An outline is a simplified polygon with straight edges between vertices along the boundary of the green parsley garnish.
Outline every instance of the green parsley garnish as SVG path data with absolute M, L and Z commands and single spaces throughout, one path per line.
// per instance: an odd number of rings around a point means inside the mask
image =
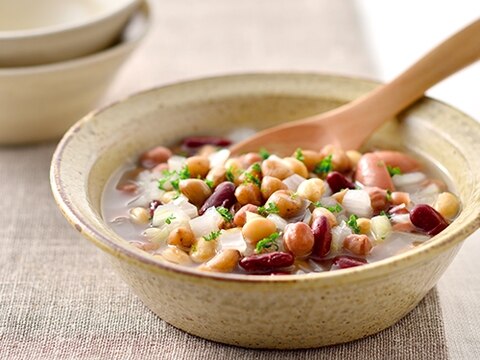
M 214 182 L 212 180 L 206 179 L 203 181 L 208 185 L 210 189 L 213 189 L 214 185 Z
M 337 204 L 333 206 L 326 206 L 322 205 L 319 201 L 317 202 L 315 202 L 314 205 L 316 207 L 321 207 L 325 208 L 331 212 L 334 213 L 338 213 L 342 211 L 344 209 L 338 204 Z
M 176 176 L 178 174 L 174 171 L 164 170 L 162 173 L 163 177 L 158 180 L 158 188 L 162 190 L 166 190 L 164 187 L 166 183 L 172 180 L 172 178 Z
M 392 215 L 390 213 L 386 213 L 386 212 L 382 210 L 379 215 L 381 216 L 385 216 L 389 219 L 390 219 Z
M 264 160 L 268 159 L 270 157 L 270 153 L 264 148 L 262 148 L 259 150 L 259 154 L 262 158 Z
M 252 165 L 252 171 L 254 171 L 260 173 L 261 173 L 261 167 L 259 163 L 256 163 Z
M 216 239 L 220 236 L 221 232 L 221 230 L 217 230 L 219 231 L 213 231 L 209 234 L 202 237 L 206 240 L 204 241 L 211 241 Z
M 175 171 L 164 170 L 162 173 L 163 177 L 158 180 L 158 188 L 162 190 L 166 190 L 164 186 L 165 186 L 166 183 L 170 182 L 171 186 L 176 190 L 179 191 L 179 181 L 183 179 L 187 179 L 190 178 L 190 173 L 187 166 L 185 165 L 179 172 Z
M 172 220 L 176 219 L 176 218 L 173 213 L 171 214 L 165 219 L 165 223 L 167 224 L 171 224 L 172 222 Z
M 260 206 L 258 209 L 258 213 L 263 216 L 267 216 L 269 214 L 275 214 L 279 213 L 279 209 L 277 205 L 274 203 L 270 202 L 266 204 L 264 205 L 266 206 Z
M 261 182 L 259 178 L 251 173 L 250 172 L 246 172 L 243 174 L 245 178 L 244 183 L 252 183 L 258 186 L 259 187 L 261 186 Z
M 304 156 L 301 148 L 297 148 L 295 152 L 295 158 L 298 160 L 303 162 L 304 160 Z
M 316 174 L 320 175 L 324 175 L 332 171 L 333 170 L 332 159 L 332 155 L 328 155 L 328 156 L 324 158 L 321 162 L 316 165 L 313 171 Z
M 401 169 L 398 167 L 393 167 L 389 165 L 387 165 L 387 169 L 391 177 L 393 177 L 395 175 L 401 175 L 402 173 Z
M 185 165 L 180 171 L 178 174 L 180 179 L 189 179 L 191 175 L 187 165 Z
M 387 189 L 386 192 L 386 200 L 390 202 L 392 201 L 392 193 L 391 191 Z
M 227 181 L 232 182 L 234 182 L 234 178 L 233 169 L 234 168 L 230 167 L 226 170 L 226 177 Z
M 358 217 L 356 215 L 352 214 L 349 219 L 348 218 L 347 224 L 352 230 L 355 234 L 359 234 L 360 233 L 360 229 L 357 222 Z
M 216 210 L 227 222 L 232 222 L 234 217 L 230 211 L 224 207 L 217 207 Z
M 276 233 L 273 233 L 267 237 L 259 241 L 256 246 L 255 251 L 257 254 L 262 252 L 263 250 L 272 248 L 272 247 L 276 250 L 280 249 L 276 241 L 280 235 L 278 232 L 274 232 Z

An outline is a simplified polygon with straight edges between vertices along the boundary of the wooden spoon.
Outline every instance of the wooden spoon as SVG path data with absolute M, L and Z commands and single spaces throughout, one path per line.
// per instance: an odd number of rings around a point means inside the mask
M 480 21 L 479 19 L 442 43 L 391 82 L 381 86 L 352 102 L 328 112 L 284 124 L 264 130 L 251 137 L 232 146 L 231 151 L 235 154 L 258 150 L 263 147 L 284 154 L 289 154 L 299 147 L 305 149 L 319 150 L 323 145 L 330 143 L 346 149 L 358 149 L 372 133 L 386 121 L 390 119 L 422 96 L 426 90 L 445 78 L 480 58 Z

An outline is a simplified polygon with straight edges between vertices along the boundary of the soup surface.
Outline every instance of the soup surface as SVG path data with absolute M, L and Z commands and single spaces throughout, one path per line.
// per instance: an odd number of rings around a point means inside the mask
M 460 205 L 455 195 L 447 191 L 444 181 L 428 177 L 426 164 L 403 152 L 379 150 L 362 154 L 357 151 L 347 151 L 328 145 L 319 150 L 298 149 L 291 156 L 280 157 L 264 149 L 232 158 L 227 148 L 230 144 L 230 139 L 204 136 L 187 138 L 175 148 L 155 147 L 129 162 L 110 179 L 104 192 L 102 206 L 104 218 L 116 232 L 132 244 L 165 261 L 196 268 L 203 271 L 257 274 L 303 274 L 347 268 L 374 262 L 418 246 L 447 227 L 458 213 Z

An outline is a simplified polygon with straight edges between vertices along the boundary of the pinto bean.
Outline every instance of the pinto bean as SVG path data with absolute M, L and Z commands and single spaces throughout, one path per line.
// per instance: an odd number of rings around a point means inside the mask
M 193 156 L 186 159 L 186 165 L 189 171 L 191 179 L 192 178 L 199 178 L 197 177 L 203 178 L 207 175 L 210 169 L 210 163 L 208 159 L 202 156 Z
M 319 152 L 311 150 L 302 150 L 303 160 L 303 162 L 307 168 L 309 172 L 313 171 L 317 164 L 322 161 L 322 156 Z M 291 156 L 295 158 L 295 153 Z
M 284 235 L 283 237 L 285 248 L 296 256 L 304 256 L 308 255 L 311 251 L 314 245 L 314 235 L 311 228 L 306 224 L 302 222 L 288 224 L 285 228 Z
M 323 195 L 325 191 L 325 186 L 323 180 L 316 178 L 311 178 L 313 179 L 308 179 L 302 182 L 299 186 L 297 190 L 297 194 L 302 197 L 312 202 L 319 201 Z
M 349 158 L 343 149 L 337 147 L 333 145 L 329 144 L 329 145 L 324 146 L 320 152 L 323 158 L 329 155 L 332 155 L 332 165 L 334 170 L 341 172 L 345 172 L 349 171 L 352 167 L 351 163 Z
M 290 218 L 294 217 L 300 213 L 303 209 L 303 201 L 304 201 L 301 197 L 289 190 L 279 190 L 272 194 L 268 199 L 266 203 L 274 203 L 277 207 L 279 211 L 278 215 L 284 218 Z
M 256 206 L 251 204 L 247 204 L 243 206 L 236 212 L 236 213 L 233 221 L 235 225 L 239 227 L 243 227 L 245 225 L 246 221 L 246 214 L 247 212 L 258 213 L 258 206 Z
M 252 204 L 258 206 L 262 204 L 262 196 L 260 190 L 258 186 L 252 183 L 240 184 L 235 191 L 235 196 L 237 200 L 241 205 Z
M 308 170 L 305 164 L 299 160 L 293 157 L 287 157 L 283 159 L 283 161 L 293 172 L 294 173 L 305 178 L 307 178 L 309 174 Z
M 190 202 L 199 207 L 203 205 L 205 201 L 212 193 L 210 188 L 203 180 L 197 179 L 187 179 L 183 180 L 180 180 L 179 184 L 179 188 L 180 192 L 188 198 Z
M 212 182 L 212 187 L 214 188 L 218 186 L 218 185 L 226 180 L 226 169 L 222 167 L 217 167 L 210 169 L 206 177 L 206 179 Z
M 224 249 L 207 262 L 199 267 L 199 270 L 225 273 L 232 272 L 236 267 L 241 256 L 239 251 L 235 249 Z
M 282 181 L 275 177 L 269 176 L 265 176 L 262 180 L 261 186 L 260 190 L 264 199 L 268 199 L 273 193 L 279 190 L 286 190 L 288 189 L 287 185 L 282 182 Z
M 406 154 L 401 152 L 395 151 L 376 151 L 372 153 L 374 154 L 382 161 L 387 165 L 393 167 L 397 167 L 404 173 L 412 172 L 420 170 L 422 166 L 417 160 Z
M 142 167 L 147 168 L 152 168 L 159 164 L 164 163 L 172 156 L 171 150 L 165 147 L 161 146 L 157 146 L 145 152 L 139 157 L 139 161 Z
M 343 241 L 343 248 L 357 255 L 365 255 L 369 254 L 373 247 L 371 242 L 367 235 L 361 234 L 353 234 L 347 236 Z
M 387 191 L 383 189 L 376 187 L 365 187 L 364 190 L 369 194 L 371 203 L 371 206 L 374 212 L 374 213 L 378 213 L 382 211 L 382 210 L 386 210 L 389 204 L 389 201 L 387 197 Z
M 248 243 L 255 245 L 257 243 L 261 240 L 276 232 L 276 226 L 274 222 L 267 218 L 259 217 L 249 221 L 244 225 L 242 229 L 242 233 Z
M 176 228 L 169 233 L 168 240 L 168 244 L 188 248 L 195 242 L 195 237 L 193 231 L 189 228 L 181 226 L 177 228 Z
M 372 187 L 377 187 L 388 190 L 393 191 L 395 190 L 392 180 L 385 164 L 378 156 L 373 153 L 367 153 L 362 156 L 358 163 L 355 175 L 355 179 L 361 183 L 365 186 Z
M 271 176 L 283 180 L 288 177 L 294 174 L 294 173 L 288 165 L 282 161 L 278 159 L 273 159 L 269 158 L 269 159 L 263 161 L 261 167 L 263 176 Z

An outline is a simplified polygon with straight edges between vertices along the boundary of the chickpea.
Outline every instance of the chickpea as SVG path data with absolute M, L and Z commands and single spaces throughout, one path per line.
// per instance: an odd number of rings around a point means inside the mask
M 274 222 L 268 219 L 264 218 L 254 218 L 245 224 L 242 229 L 242 233 L 248 243 L 255 245 L 259 241 L 267 237 L 276 231 L 276 226 Z
M 332 155 L 332 161 L 333 169 L 340 172 L 346 172 L 352 169 L 352 165 L 349 158 L 345 152 L 340 148 L 336 147 L 330 144 L 324 147 L 321 151 L 322 157 L 323 158 L 329 155 Z
M 346 151 L 346 156 L 349 158 L 352 168 L 355 167 L 362 156 L 363 155 L 359 152 L 355 150 L 350 150 Z
M 192 178 L 199 178 L 197 177 L 203 178 L 208 174 L 210 167 L 210 163 L 208 159 L 202 156 L 193 156 L 186 159 L 186 165 L 189 171 L 191 179 Z
M 263 176 L 271 176 L 283 180 L 290 176 L 294 173 L 288 165 L 281 160 L 273 158 L 268 159 L 263 161 L 261 165 L 262 173 Z
M 338 225 L 338 223 L 336 217 L 332 212 L 325 208 L 321 207 L 316 207 L 312 213 L 312 217 L 311 222 L 313 223 L 314 220 L 324 215 L 327 219 L 331 228 Z
M 198 270 L 217 272 L 221 272 L 225 273 L 232 272 L 236 267 L 239 261 L 241 256 L 239 251 L 235 249 L 224 249 L 207 262 L 199 267 Z
M 344 203 L 343 202 L 343 199 L 345 195 L 348 190 L 349 189 L 344 189 L 332 195 L 332 199 L 333 198 L 340 204 Z
M 212 193 L 210 188 L 203 180 L 199 179 L 187 179 L 179 181 L 179 188 L 180 192 L 188 198 L 190 202 L 197 206 L 197 207 L 201 207 L 205 201 Z
M 303 160 L 303 162 L 309 172 L 313 171 L 317 164 L 322 160 L 322 156 L 317 151 L 309 150 L 302 150 Z M 293 157 L 296 155 L 294 154 L 291 156 Z
M 179 194 L 175 191 L 168 191 L 164 193 L 163 194 L 160 199 L 160 201 L 164 204 L 166 204 L 170 202 L 175 199 L 178 195 Z
M 226 162 L 225 164 L 225 168 L 228 169 L 232 169 L 232 171 L 240 172 L 244 170 L 245 166 L 244 168 L 242 161 L 238 158 L 229 158 Z
M 286 226 L 283 238 L 284 242 L 285 248 L 296 256 L 305 256 L 309 254 L 312 250 L 314 243 L 314 236 L 312 231 L 310 227 L 306 224 L 302 222 L 290 224 Z
M 284 218 L 291 218 L 298 215 L 303 209 L 303 199 L 299 196 L 290 190 L 278 190 L 271 195 L 268 199 L 266 203 L 274 203 L 277 207 L 279 211 L 278 215 Z
M 260 190 L 258 186 L 252 183 L 245 183 L 247 184 L 242 184 L 237 187 L 235 191 L 235 196 L 238 202 L 242 205 L 250 204 L 257 205 L 262 205 L 262 196 Z
M 152 168 L 159 164 L 164 163 L 172 156 L 171 150 L 165 147 L 161 146 L 157 146 L 145 152 L 140 156 L 139 161 L 141 165 L 145 168 Z
M 248 167 L 256 163 L 261 163 L 263 159 L 262 158 L 259 154 L 254 152 L 251 152 L 244 155 L 240 158 L 242 163 L 244 167 Z
M 319 201 L 323 195 L 325 191 L 325 186 L 323 180 L 316 178 L 312 178 L 314 179 L 309 179 L 302 182 L 299 186 L 297 190 L 297 194 L 302 197 L 312 202 Z
M 287 165 L 293 172 L 294 173 L 305 178 L 307 178 L 309 174 L 308 170 L 304 163 L 293 157 L 287 157 L 283 159 L 283 162 L 287 164 Z
M 239 178 L 240 183 L 244 183 L 245 181 L 249 182 L 250 181 L 252 176 L 258 179 L 258 181 L 261 181 L 262 175 L 259 163 L 255 163 L 247 168 L 247 170 L 240 175 Z M 249 174 L 248 178 L 247 174 Z
M 370 232 L 371 228 L 371 223 L 370 219 L 366 218 L 358 218 L 357 220 L 357 224 L 360 230 L 360 233 L 363 234 L 367 234 Z
M 287 185 L 277 178 L 270 176 L 265 176 L 262 180 L 261 186 L 260 190 L 264 199 L 268 199 L 273 193 L 279 190 L 286 190 L 288 189 Z
M 229 181 L 233 182 L 237 186 L 241 184 L 242 182 L 240 179 L 240 175 L 242 174 L 244 170 L 243 166 L 238 158 L 229 158 L 225 164 L 226 174 L 226 180 Z
M 241 227 L 245 225 L 246 221 L 246 214 L 247 212 L 258 213 L 258 207 L 254 205 L 250 204 L 246 204 L 237 211 L 234 217 L 233 221 L 236 226 Z
M 135 207 L 129 211 L 129 214 L 132 221 L 136 224 L 145 224 L 149 223 L 150 219 L 150 213 L 148 209 L 141 207 Z
M 202 237 L 198 237 L 190 249 L 190 257 L 194 262 L 199 263 L 203 263 L 209 260 L 214 257 L 216 253 L 216 249 L 218 244 L 216 239 L 207 241 Z
M 192 261 L 190 259 L 187 253 L 180 249 L 175 246 L 169 246 L 164 250 L 162 251 L 160 255 L 166 260 L 173 263 L 180 264 L 184 265 L 191 264 Z
M 434 208 L 444 217 L 448 219 L 454 218 L 457 214 L 459 210 L 460 206 L 459 202 L 456 196 L 449 192 L 443 192 L 438 195 Z
M 210 170 L 205 178 L 213 183 L 212 184 L 213 188 L 214 188 L 226 180 L 226 169 L 222 167 L 217 167 L 210 169 Z
M 194 234 L 191 229 L 181 226 L 171 231 L 168 237 L 168 244 L 182 247 L 187 248 L 191 247 L 194 242 L 195 242 L 195 238 Z
M 399 205 L 403 204 L 408 205 L 410 202 L 410 197 L 409 193 L 405 192 L 392 192 L 391 195 L 391 201 L 393 205 Z
M 353 234 L 347 236 L 343 241 L 343 248 L 357 255 L 365 255 L 369 254 L 373 246 L 370 240 L 367 235 L 361 234 Z

